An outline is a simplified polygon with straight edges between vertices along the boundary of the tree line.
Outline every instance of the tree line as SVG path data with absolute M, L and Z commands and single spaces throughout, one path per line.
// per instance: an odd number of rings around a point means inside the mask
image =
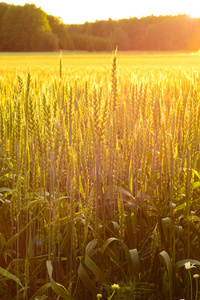
M 60 49 L 65 50 L 107 51 L 113 50 L 117 45 L 119 50 L 131 50 L 156 51 L 160 50 L 175 51 L 197 51 L 200 47 L 200 18 L 192 18 L 186 15 L 168 16 L 153 16 L 144 17 L 139 19 L 135 17 L 128 19 L 114 20 L 110 19 L 106 21 L 100 20 L 93 22 L 86 22 L 83 24 L 64 24 L 61 18 L 46 14 L 41 8 L 37 8 L 34 4 L 26 4 L 23 6 L 4 3 L 0 3 L 0 51 L 55 51 Z

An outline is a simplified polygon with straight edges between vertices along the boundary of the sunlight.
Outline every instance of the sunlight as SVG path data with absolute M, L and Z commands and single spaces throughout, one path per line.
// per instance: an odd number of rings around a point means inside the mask
M 29 3 L 35 3 L 36 7 L 41 7 L 47 14 L 53 15 L 57 17 L 61 17 L 64 23 L 68 24 L 75 23 L 79 24 L 87 21 L 91 22 L 95 22 L 95 20 L 107 20 L 110 18 L 114 20 L 133 17 L 141 18 L 142 17 L 153 15 L 157 16 L 162 15 L 170 15 L 185 14 L 189 15 L 193 18 L 200 18 L 199 4 L 199 0 L 182 1 L 178 0 L 177 1 L 169 0 L 163 3 L 159 0 L 151 0 L 151 5 L 148 5 L 148 0 L 140 0 L 139 4 L 135 5 L 134 1 L 131 2 L 127 0 L 123 0 L 123 5 L 121 1 L 109 0 L 111 1 L 103 0 L 100 2 L 89 0 L 82 1 L 78 0 L 71 1 L 69 6 L 67 8 L 62 0 L 52 1 L 38 0 L 34 0 Z M 23 5 L 30 1 L 22 0 L 8 0 L 7 3 L 13 3 L 16 5 Z
M 194 12 L 190 13 L 189 14 L 190 17 L 193 18 L 200 18 L 200 14 L 199 10 L 194 10 Z
M 189 54 L 194 55 L 200 55 L 200 49 L 195 52 L 192 52 Z

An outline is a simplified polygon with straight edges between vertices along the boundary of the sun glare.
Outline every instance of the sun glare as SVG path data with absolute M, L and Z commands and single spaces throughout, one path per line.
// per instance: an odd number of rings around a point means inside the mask
M 189 17 L 196 18 L 200 18 L 200 13 L 197 9 L 197 11 L 195 11 L 189 14 L 191 16 Z
M 96 20 L 107 20 L 110 18 L 114 20 L 126 18 L 135 17 L 139 18 L 148 16 L 153 15 L 157 16 L 162 15 L 170 15 L 185 14 L 190 16 L 193 18 L 200 18 L 199 0 L 182 1 L 180 0 L 175 1 L 173 0 L 168 0 L 167 2 L 163 2 L 159 0 L 151 0 L 151 5 L 148 5 L 148 0 L 141 0 L 136 6 L 134 1 L 123 0 L 123 2 L 119 1 L 109 0 L 111 1 L 103 0 L 99 1 L 85 0 L 86 1 L 77 0 L 71 1 L 69 7 L 63 4 L 63 0 L 52 1 L 39 0 L 27 1 L 34 4 L 38 7 L 40 7 L 46 12 L 57 17 L 61 17 L 64 23 L 76 23 L 93 22 Z M 5 2 L 9 3 L 13 3 L 17 5 L 23 5 L 28 2 L 24 0 L 11 0 Z

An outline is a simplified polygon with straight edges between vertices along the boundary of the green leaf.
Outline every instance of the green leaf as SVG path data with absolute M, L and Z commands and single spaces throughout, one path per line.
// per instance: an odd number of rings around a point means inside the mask
M 68 294 L 66 289 L 65 288 L 65 287 L 58 283 L 54 281 L 52 277 L 53 269 L 51 261 L 47 261 L 46 264 L 49 277 L 50 277 L 51 287 L 57 295 L 61 296 L 63 299 L 68 300 L 76 300 L 73 298 Z
M 3 187 L 1 188 L 0 189 L 0 193 L 3 192 L 10 192 L 8 193 L 12 194 L 12 190 L 9 188 Z
M 132 267 L 132 271 L 131 271 L 133 274 L 139 272 L 140 266 L 139 257 L 137 249 L 130 249 L 132 250 L 128 250 L 130 251 L 131 261 Z
M 103 244 L 100 250 L 100 252 L 103 256 L 105 254 L 103 253 L 107 250 L 108 253 L 111 258 L 112 261 L 116 264 L 118 268 L 121 268 L 120 264 L 114 253 L 109 247 L 110 244 L 114 241 L 118 241 L 118 239 L 113 237 L 112 237 L 108 239 L 103 243 Z
M 196 215 L 191 215 L 193 216 L 189 216 L 189 220 L 193 222 L 193 221 L 200 222 L 200 217 Z
M 166 269 L 163 275 L 163 289 L 164 299 L 168 299 L 169 297 L 169 286 L 168 273 Z
M 49 283 L 51 282 L 47 283 L 40 287 L 37 291 L 30 299 L 31 300 L 35 300 L 37 296 L 42 296 L 49 287 L 51 287 L 51 283 Z
M 93 256 L 92 255 L 94 251 L 94 247 L 95 248 L 97 244 L 97 240 L 95 239 L 94 239 L 88 243 L 85 249 L 85 253 L 89 255 L 89 256 Z
M 46 261 L 47 271 L 48 269 L 48 274 L 50 278 L 50 280 L 52 280 L 53 268 L 51 262 L 52 261 Z
M 87 289 L 91 291 L 91 293 L 95 296 L 97 295 L 98 291 L 94 284 L 87 273 L 83 266 L 81 260 L 80 263 L 78 270 L 78 274 L 80 278 L 84 284 Z
M 112 224 L 113 230 L 115 234 L 118 234 L 119 232 L 120 227 L 118 223 L 115 221 L 110 221 L 110 224 Z
M 28 261 L 29 265 L 38 264 L 36 263 L 42 262 L 46 262 L 46 260 L 48 256 L 48 254 L 45 255 L 37 256 L 36 256 L 33 258 L 28 258 Z M 26 263 L 27 263 L 26 259 L 18 259 L 20 258 L 12 260 L 12 266 L 14 266 L 18 265 L 19 267 L 20 268 L 24 268 Z
M 158 254 L 160 260 L 166 268 L 167 270 L 169 282 L 170 298 L 170 300 L 174 299 L 173 298 L 173 291 L 172 274 L 172 266 L 170 258 L 167 252 L 165 251 L 163 251 L 159 253 L 159 256 Z
M 173 211 L 174 213 L 180 210 L 185 209 L 186 205 L 187 205 L 185 201 L 184 203 L 183 203 L 175 208 L 174 209 Z
M 88 255 L 86 253 L 85 257 L 85 261 L 84 259 L 85 264 L 90 270 L 102 283 L 106 284 L 106 279 L 104 275 L 100 269 Z
M 192 264 L 200 266 L 200 261 L 199 261 L 192 259 L 185 259 L 181 260 L 177 262 L 176 262 L 175 266 L 176 268 L 180 268 L 184 266 L 185 268 L 185 263 L 190 262 Z
M 119 236 L 119 231 L 120 227 L 118 223 L 115 221 L 107 221 L 105 225 L 106 229 L 111 236 Z
M 171 226 L 171 219 L 168 217 L 164 218 L 161 220 L 163 230 L 165 237 L 166 238 L 167 238 L 169 230 Z
M 200 179 L 200 173 L 196 170 L 193 169 L 193 173 Z
M 68 294 L 64 289 L 64 285 L 63 287 L 62 285 L 58 283 L 53 280 L 51 280 L 51 287 L 57 295 L 61 296 L 63 299 L 68 300 L 76 300 Z
M 39 274 L 40 274 L 45 267 L 45 261 L 42 261 L 38 266 L 34 268 L 33 272 L 31 272 L 30 276 L 29 280 L 30 278 L 30 282 Z
M 197 181 L 193 183 L 193 189 L 196 189 L 200 187 L 200 181 Z
M 169 256 L 167 252 L 165 251 L 163 251 L 159 253 L 159 257 L 161 261 L 167 269 L 170 269 L 171 267 L 171 261 Z
M 100 250 L 100 253 L 103 253 L 109 245 L 111 243 L 114 241 L 118 241 L 118 239 L 113 237 L 112 237 L 108 239 L 103 243 L 103 244 Z
M 0 268 L 0 274 L 10 279 L 16 281 L 14 282 L 18 283 L 22 288 L 23 286 L 18 278 L 14 275 L 5 269 L 1 267 Z
M 138 254 L 137 249 L 134 249 L 130 250 L 124 242 L 116 238 L 110 238 L 105 241 L 100 250 L 100 254 L 101 252 L 103 254 L 104 252 L 109 246 L 113 241 L 120 243 L 124 250 L 126 255 L 127 263 L 129 271 L 130 277 L 139 271 L 140 264 L 139 263 L 139 258 Z M 113 261 L 119 266 L 120 268 L 120 264 L 118 261 Z M 113 253 L 110 249 L 111 253 Z M 113 257 L 112 258 L 113 260 Z

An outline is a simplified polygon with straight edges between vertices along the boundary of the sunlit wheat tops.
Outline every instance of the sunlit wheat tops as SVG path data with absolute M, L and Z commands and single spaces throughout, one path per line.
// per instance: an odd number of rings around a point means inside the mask
M 199 296 L 198 287 L 200 251 L 199 236 L 200 163 L 199 144 L 200 132 L 199 75 L 187 66 L 182 69 L 159 65 L 149 67 L 149 58 L 145 60 L 145 65 L 131 67 L 131 61 L 123 66 L 120 53 L 114 52 L 111 65 L 98 67 L 65 66 L 66 55 L 61 53 L 54 71 L 34 69 L 28 72 L 3 73 L 4 79 L 0 83 L 0 299 L 52 299 L 56 298 L 81 300 L 98 298 L 135 299 L 180 299 L 192 295 L 192 282 Z M 189 261 L 191 266 L 195 264 L 195 273 L 191 270 L 191 282 L 187 277 L 189 273 L 184 267 L 189 266 Z

